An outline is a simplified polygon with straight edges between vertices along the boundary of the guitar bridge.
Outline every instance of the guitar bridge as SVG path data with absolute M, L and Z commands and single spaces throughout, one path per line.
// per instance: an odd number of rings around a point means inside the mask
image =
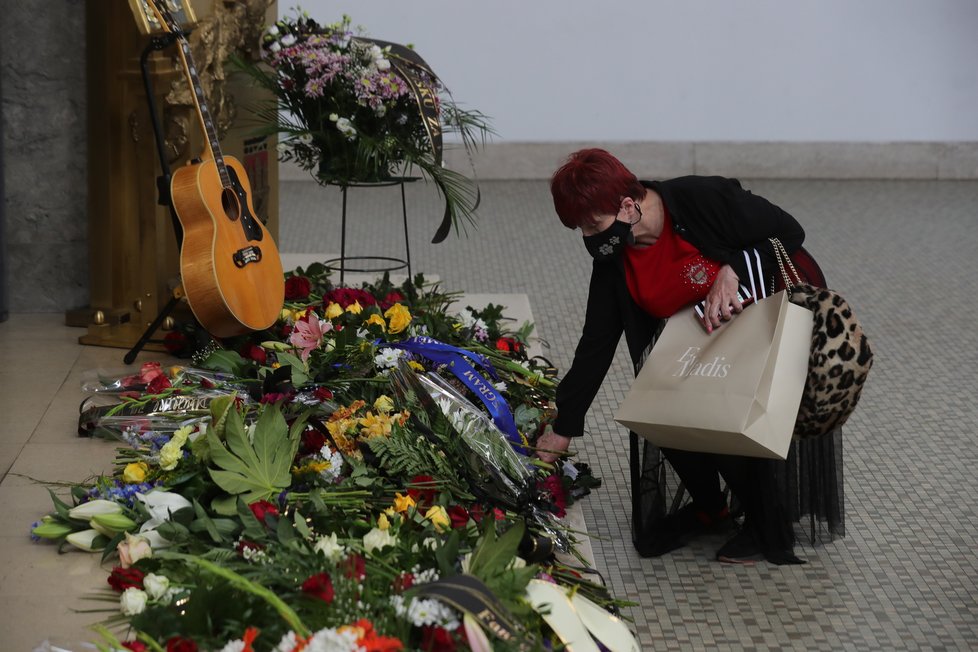
M 234 253 L 233 258 L 234 263 L 238 268 L 242 268 L 251 263 L 258 263 L 262 258 L 261 248 L 255 245 L 243 248 Z

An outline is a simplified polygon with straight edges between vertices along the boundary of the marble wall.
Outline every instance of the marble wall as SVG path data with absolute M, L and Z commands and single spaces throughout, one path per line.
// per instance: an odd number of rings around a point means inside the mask
M 85 0 L 61 0 L 57 2 L 4 2 L 0 73 L 2 77 L 2 126 L 5 234 L 2 240 L 4 261 L 8 274 L 8 305 L 10 312 L 59 312 L 88 304 L 86 119 Z

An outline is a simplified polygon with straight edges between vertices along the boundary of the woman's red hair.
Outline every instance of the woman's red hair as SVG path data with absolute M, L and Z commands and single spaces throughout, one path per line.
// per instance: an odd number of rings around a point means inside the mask
M 579 150 L 570 155 L 567 160 L 553 175 L 550 186 L 556 212 L 564 225 L 572 229 L 591 223 L 598 216 L 618 213 L 623 198 L 629 197 L 637 201 L 645 196 L 646 190 L 634 175 L 616 157 L 602 149 L 592 148 Z

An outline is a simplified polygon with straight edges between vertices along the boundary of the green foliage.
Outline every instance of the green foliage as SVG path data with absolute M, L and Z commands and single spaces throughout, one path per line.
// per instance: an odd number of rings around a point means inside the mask
M 374 437 L 367 440 L 368 447 L 378 456 L 381 466 L 391 475 L 408 477 L 425 474 L 437 477 L 445 483 L 445 488 L 458 497 L 471 499 L 471 495 L 466 491 L 467 484 L 455 468 L 455 463 L 439 446 L 411 430 L 394 426 L 389 437 Z
M 291 482 L 290 470 L 292 461 L 298 448 L 301 430 L 294 427 L 291 434 L 278 406 L 269 406 L 263 412 L 255 425 L 253 441 L 249 439 L 243 420 L 238 410 L 229 410 L 224 431 L 227 447 L 221 442 L 216 431 L 209 429 L 207 435 L 213 467 L 208 468 L 211 477 L 218 486 L 229 494 L 241 497 L 247 504 L 259 500 L 268 500 L 290 486 Z

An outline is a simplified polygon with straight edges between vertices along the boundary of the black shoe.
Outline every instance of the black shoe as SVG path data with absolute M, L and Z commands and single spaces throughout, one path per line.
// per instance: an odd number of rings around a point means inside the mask
M 729 523 L 729 513 L 726 506 L 717 511 L 708 512 L 699 509 L 692 503 L 688 503 L 686 506 L 665 517 L 657 524 L 655 532 L 649 540 L 642 542 L 636 546 L 638 553 L 644 558 L 657 557 L 682 547 L 695 536 L 709 532 Z
M 716 554 L 716 559 L 723 563 L 752 565 L 756 561 L 764 557 L 761 547 L 751 530 L 745 527 L 736 535 L 724 544 Z

